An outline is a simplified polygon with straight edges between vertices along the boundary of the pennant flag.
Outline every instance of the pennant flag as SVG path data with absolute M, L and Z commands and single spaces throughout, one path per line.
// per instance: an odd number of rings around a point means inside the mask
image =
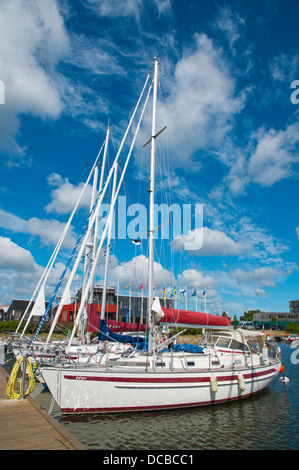
M 129 307 L 126 307 L 126 321 L 128 324 L 129 320 Z
M 206 291 L 204 290 L 202 294 L 204 297 L 206 295 Z
M 138 239 L 131 239 L 132 243 L 137 246 L 141 245 L 141 241 L 138 237 Z
M 174 289 L 172 291 L 171 296 L 175 296 L 176 294 L 176 287 L 174 287 Z
M 186 289 L 182 289 L 181 291 L 180 289 L 180 294 L 183 296 L 187 295 L 186 294 Z
M 111 252 L 111 245 L 109 245 L 105 247 L 103 253 L 104 256 L 106 256 L 107 250 L 108 248 Z
M 131 287 L 131 283 L 130 283 L 124 288 L 127 289 L 130 287 Z
M 192 295 L 192 296 L 196 296 L 197 294 L 197 290 L 196 287 Z
M 166 289 L 164 285 L 163 295 L 163 299 L 165 302 L 166 293 Z
M 140 289 L 138 290 L 143 289 L 143 282 L 142 282 L 139 288 Z

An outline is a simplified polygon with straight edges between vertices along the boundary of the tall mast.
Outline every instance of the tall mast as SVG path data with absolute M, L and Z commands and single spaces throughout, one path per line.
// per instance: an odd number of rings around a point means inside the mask
M 151 311 L 153 300 L 154 265 L 154 202 L 155 180 L 155 161 L 156 141 L 155 143 L 156 135 L 156 116 L 157 94 L 158 66 L 158 61 L 156 57 L 153 59 L 154 65 L 153 93 L 152 125 L 151 142 L 151 164 L 150 166 L 151 170 L 149 182 L 150 182 L 150 206 L 149 229 L 149 256 L 148 279 L 148 324 L 151 325 Z
M 101 316 L 101 319 L 105 319 L 105 312 L 106 302 L 107 288 L 108 272 L 110 256 L 110 251 L 111 235 L 112 231 L 113 219 L 112 218 L 110 225 L 109 225 L 107 241 L 106 256 L 105 263 L 104 282 L 102 294 Z M 113 201 L 115 196 L 116 188 L 117 176 L 118 166 L 118 162 L 115 166 L 112 192 L 111 201 Z

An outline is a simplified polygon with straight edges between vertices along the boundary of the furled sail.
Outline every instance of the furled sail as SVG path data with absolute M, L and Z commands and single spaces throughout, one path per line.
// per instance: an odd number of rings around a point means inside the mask
M 213 328 L 217 327 L 222 328 L 226 327 L 231 327 L 231 317 L 220 316 L 199 312 L 190 311 L 178 309 L 174 309 L 166 308 L 162 307 L 164 315 L 161 320 L 161 324 L 166 324 L 173 327 L 178 326 L 182 326 L 190 328 Z

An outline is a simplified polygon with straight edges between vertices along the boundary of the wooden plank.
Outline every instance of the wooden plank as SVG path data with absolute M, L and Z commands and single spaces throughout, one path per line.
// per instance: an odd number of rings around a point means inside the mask
M 86 450 L 86 448 L 76 439 L 59 423 L 45 411 L 41 409 L 39 404 L 33 398 L 29 396 L 24 399 L 6 399 L 6 387 L 8 375 L 4 369 L 0 366 L 0 450 Z

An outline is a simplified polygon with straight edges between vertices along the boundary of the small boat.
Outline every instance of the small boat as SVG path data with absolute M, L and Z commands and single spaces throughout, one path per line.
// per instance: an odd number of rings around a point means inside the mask
M 284 341 L 287 343 L 289 343 L 289 344 L 293 342 L 294 341 L 299 341 L 299 337 L 298 335 L 290 334 L 292 335 L 288 335 L 285 339 Z

